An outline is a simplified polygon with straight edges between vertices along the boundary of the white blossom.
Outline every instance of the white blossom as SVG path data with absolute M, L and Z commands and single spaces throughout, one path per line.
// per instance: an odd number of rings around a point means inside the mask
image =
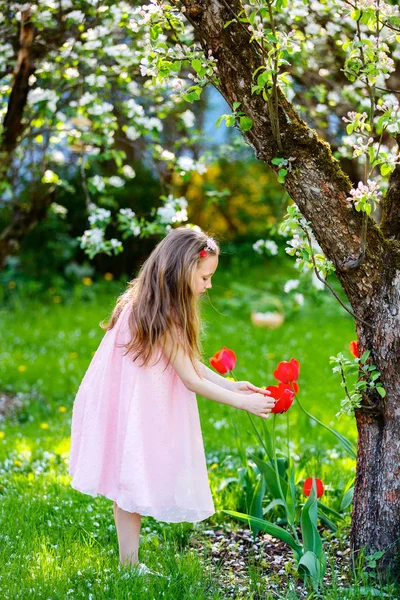
M 115 175 L 110 177 L 109 177 L 108 181 L 109 185 L 111 185 L 115 187 L 121 187 L 123 186 L 125 182 L 121 177 Z
M 186 110 L 185 112 L 181 114 L 181 118 L 184 123 L 185 127 L 189 128 L 193 127 L 193 126 L 195 122 L 195 116 L 193 112 L 189 110 Z
M 131 140 L 133 141 L 139 138 L 141 134 L 140 133 L 135 127 L 131 126 L 130 126 L 126 129 L 125 133 L 126 137 Z
M 134 178 L 136 174 L 133 168 L 129 165 L 124 165 L 122 168 L 122 170 L 125 176 L 129 178 Z
M 297 279 L 291 279 L 287 281 L 284 286 L 284 292 L 288 293 L 293 290 L 298 288 L 300 281 Z

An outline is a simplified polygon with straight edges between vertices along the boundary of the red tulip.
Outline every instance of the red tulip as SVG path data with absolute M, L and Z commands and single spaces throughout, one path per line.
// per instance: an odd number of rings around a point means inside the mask
M 304 483 L 304 495 L 308 497 L 310 495 L 312 488 L 313 480 L 312 476 L 311 478 L 307 478 Z M 317 498 L 320 498 L 324 493 L 324 487 L 323 483 L 320 479 L 316 478 L 315 477 L 317 496 Z
M 289 385 L 284 383 L 279 383 L 279 386 L 271 386 L 267 387 L 267 390 L 270 391 L 271 397 L 277 401 L 271 411 L 272 413 L 279 414 L 286 412 L 290 407 L 293 401 L 294 397 L 294 393 L 291 389 Z
M 235 353 L 231 350 L 225 347 L 224 347 L 213 356 L 209 360 L 211 366 L 217 370 L 220 374 L 224 374 L 230 371 L 235 367 L 236 361 L 236 357 Z
M 359 358 L 359 345 L 358 340 L 357 340 L 350 342 L 349 347 L 351 353 L 355 358 Z
M 289 362 L 285 361 L 280 362 L 277 367 L 273 374 L 275 378 L 279 381 L 283 383 L 290 383 L 294 382 L 298 379 L 300 366 L 299 361 L 293 358 Z M 298 391 L 298 386 L 294 384 L 295 391 Z

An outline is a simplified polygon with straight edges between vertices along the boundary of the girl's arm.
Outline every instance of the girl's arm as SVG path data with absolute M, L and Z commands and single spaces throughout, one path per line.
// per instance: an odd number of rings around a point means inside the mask
M 235 382 L 228 379 L 215 372 L 206 365 L 200 361 L 195 361 L 203 377 L 212 382 L 224 388 L 229 390 L 234 391 L 234 384 Z
M 189 357 L 185 352 L 181 344 L 173 342 L 171 336 L 167 334 L 165 338 L 164 352 L 169 359 L 171 364 L 186 387 L 190 390 L 209 399 L 241 409 L 245 410 L 263 418 L 267 418 L 275 402 L 268 394 L 268 392 L 261 393 L 255 392 L 246 395 L 232 391 L 221 386 L 197 374 Z M 205 372 L 199 369 L 202 374 Z
M 209 368 L 203 363 L 197 360 L 197 363 L 199 370 L 205 378 L 222 387 L 231 391 L 247 394 L 254 392 L 265 393 L 265 389 L 258 387 L 254 385 L 248 381 L 233 381 L 223 377 Z

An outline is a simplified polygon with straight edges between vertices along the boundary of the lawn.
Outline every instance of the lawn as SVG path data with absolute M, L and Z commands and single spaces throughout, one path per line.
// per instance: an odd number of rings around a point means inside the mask
M 0 570 L 0 593 L 3 598 L 193 598 L 294 598 L 300 597 L 287 586 L 279 592 L 279 577 L 264 560 L 250 565 L 247 575 L 249 583 L 244 591 L 235 582 L 229 589 L 219 581 L 225 565 L 214 562 L 211 543 L 204 543 L 201 553 L 195 544 L 206 532 L 219 527 L 235 530 L 240 526 L 223 513 L 220 509 L 244 510 L 243 490 L 235 479 L 242 464 L 238 447 L 239 440 L 252 452 L 261 452 L 247 413 L 203 398 L 198 400 L 211 487 L 217 512 L 209 520 L 193 525 L 160 523 L 149 517 L 142 518 L 140 560 L 170 575 L 170 580 L 137 581 L 118 568 L 118 549 L 111 502 L 103 497 L 92 498 L 70 488 L 67 470 L 71 413 L 74 396 L 93 353 L 104 333 L 97 324 L 108 315 L 119 292 L 125 288 L 125 282 L 101 281 L 90 285 L 77 285 L 69 289 L 55 290 L 36 300 L 15 288 L 0 312 L 0 373 L 2 391 L 18 395 L 22 405 L 13 417 L 0 421 L 0 517 L 1 521 Z M 309 411 L 325 423 L 336 428 L 352 440 L 356 440 L 355 421 L 349 417 L 336 418 L 343 392 L 337 375 L 332 373 L 329 357 L 340 352 L 348 353 L 348 344 L 355 336 L 353 320 L 332 298 L 307 299 L 303 308 L 289 316 L 280 328 L 273 330 L 256 328 L 251 323 L 245 297 L 257 288 L 279 295 L 285 280 L 296 277 L 293 267 L 260 260 L 242 264 L 225 260 L 214 277 L 213 288 L 201 306 L 205 327 L 203 347 L 205 361 L 224 345 L 237 353 L 236 378 L 249 380 L 258 385 L 274 385 L 273 372 L 278 362 L 295 357 L 301 362 L 299 396 Z M 326 504 L 336 507 L 354 470 L 354 461 L 347 456 L 333 435 L 317 425 L 298 409 L 295 403 L 289 412 L 290 453 L 296 461 L 303 461 L 299 476 L 316 475 L 326 483 Z M 278 419 L 278 447 L 287 452 L 287 417 L 281 414 Z M 326 597 L 337 597 L 335 584 Z M 286 561 L 291 556 L 285 545 L 282 549 Z

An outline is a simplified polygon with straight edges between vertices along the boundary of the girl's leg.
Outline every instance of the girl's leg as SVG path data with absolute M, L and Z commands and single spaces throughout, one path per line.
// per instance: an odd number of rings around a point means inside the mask
M 123 510 L 114 502 L 114 517 L 116 525 L 119 546 L 120 564 L 138 564 L 138 556 L 139 540 L 141 521 L 141 516 L 137 513 L 131 513 Z

